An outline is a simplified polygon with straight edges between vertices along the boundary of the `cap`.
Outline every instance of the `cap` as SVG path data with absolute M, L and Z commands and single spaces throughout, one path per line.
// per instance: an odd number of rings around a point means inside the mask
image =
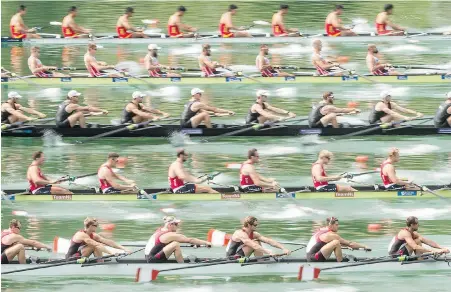
M 382 91 L 380 94 L 381 99 L 383 99 L 389 96 L 391 97 L 391 93 L 388 91 Z
M 135 91 L 134 93 L 133 91 L 132 97 L 133 99 L 145 97 L 147 95 L 139 91 Z
M 18 92 L 13 91 L 8 93 L 8 97 L 9 99 L 16 98 L 21 98 L 22 96 L 17 93 Z
M 203 93 L 204 91 L 198 88 L 193 88 L 191 91 L 191 95 L 193 96 L 199 93 Z
M 148 46 L 148 50 L 158 50 L 163 49 L 155 44 L 149 44 Z
M 448 99 L 451 99 L 451 91 L 447 93 L 446 96 Z
M 182 221 L 178 219 L 174 216 L 165 216 L 163 219 L 163 220 L 165 224 L 179 223 Z
M 262 96 L 268 96 L 270 95 L 269 91 L 265 90 L 257 90 L 256 95 L 257 97 Z
M 80 93 L 75 90 L 70 90 L 72 91 L 69 91 L 67 96 L 70 98 L 72 97 L 79 96 L 82 94 Z

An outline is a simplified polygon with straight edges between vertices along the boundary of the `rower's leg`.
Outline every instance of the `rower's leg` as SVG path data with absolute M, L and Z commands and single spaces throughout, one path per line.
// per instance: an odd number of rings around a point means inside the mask
M 201 112 L 203 113 L 200 113 L 191 118 L 191 123 L 193 127 L 194 128 L 195 128 L 203 122 L 207 128 L 212 128 L 211 121 L 211 117 L 210 119 L 209 113 L 205 112 Z
M 65 77 L 69 77 L 68 75 L 58 72 L 52 72 L 52 76 L 58 78 Z
M 133 117 L 132 118 L 133 123 L 137 124 L 138 123 L 144 122 L 144 118 L 140 116 L 136 115 Z
M 338 262 L 341 262 L 343 257 L 342 256 L 342 251 L 341 247 L 340 242 L 339 240 L 332 240 L 332 241 L 328 243 L 324 246 L 321 248 L 320 252 L 323 254 L 324 258 L 328 259 L 331 255 L 333 251 Z
M 327 127 L 331 123 L 334 128 L 338 128 L 339 127 L 337 119 L 337 117 L 336 113 L 330 113 L 328 114 L 322 118 L 321 118 L 320 122 L 322 123 L 324 127 Z
M 8 117 L 8 120 L 10 124 L 12 124 L 20 121 L 24 121 L 24 119 L 19 118 L 16 116 L 12 115 Z
M 415 255 L 420 255 L 424 252 L 416 251 L 414 251 L 410 246 L 406 244 L 405 246 L 409 253 L 410 256 L 411 254 L 415 253 Z M 417 245 L 422 246 L 422 243 L 420 239 L 418 238 L 414 240 Z
M 163 248 L 163 251 L 167 259 L 168 259 L 173 253 L 175 257 L 177 262 L 180 263 L 184 263 L 184 260 L 180 246 L 181 245 L 177 242 L 171 242 Z
M 169 78 L 173 77 L 177 77 L 175 78 L 183 77 L 181 75 L 176 73 L 168 72 L 167 75 L 167 77 L 171 77 Z
M 17 254 L 20 265 L 21 264 L 26 264 L 25 253 L 25 248 L 23 244 L 18 243 L 9 248 L 4 251 L 7 257 L 8 261 L 10 261 L 11 262 L 15 257 Z
M 278 72 L 278 76 L 281 77 L 290 77 L 294 76 L 294 75 L 287 72 Z
M 357 190 L 352 187 L 353 186 L 343 185 L 337 185 L 337 191 L 342 192 L 356 192 Z
M 196 193 L 207 193 L 216 194 L 220 192 L 217 192 L 217 191 L 213 189 L 209 186 L 200 185 L 196 184 L 195 187 L 196 185 Z
M 451 127 L 451 116 L 449 117 L 448 117 L 446 121 L 447 121 L 449 127 Z
M 399 119 L 397 119 L 390 115 L 385 115 L 387 116 L 384 116 L 381 118 L 380 119 L 382 123 L 388 123 Z
M 57 186 L 52 186 L 51 189 L 51 194 L 55 194 L 68 195 L 74 194 L 72 192 L 64 188 Z
M 27 34 L 27 38 L 32 38 L 33 39 L 37 38 L 41 38 L 41 36 L 37 34 Z
M 234 33 L 234 36 L 237 37 L 252 37 L 252 36 L 249 32 L 245 31 L 238 31 Z
M 347 31 L 342 31 L 341 34 L 341 36 L 357 36 L 357 34 L 350 30 L 345 30 Z
M 262 124 L 266 122 L 267 120 L 268 122 L 268 118 L 265 117 L 261 115 L 257 118 L 259 123 Z
M 71 127 L 73 127 L 79 122 L 81 128 L 86 128 L 86 124 L 84 114 L 83 112 L 76 112 L 68 117 L 67 119 L 69 122 Z
M 95 246 L 86 246 L 82 248 L 81 252 L 81 256 L 84 257 L 88 257 L 92 254 L 94 253 L 95 256 L 102 256 L 102 253 L 98 251 L 93 247 Z

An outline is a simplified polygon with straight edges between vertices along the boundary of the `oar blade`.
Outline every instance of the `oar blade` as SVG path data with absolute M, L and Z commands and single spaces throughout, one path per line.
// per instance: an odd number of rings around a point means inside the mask
M 231 235 L 226 233 L 219 230 L 214 229 L 210 229 L 207 234 L 207 241 L 211 242 L 213 246 L 227 246 L 228 242 L 230 241 Z
M 155 281 L 157 278 L 160 271 L 158 270 L 152 269 L 151 274 L 151 281 Z
M 299 269 L 298 276 L 298 280 L 301 281 L 311 281 L 318 278 L 321 271 L 319 268 L 316 268 L 309 265 L 301 265 Z
M 139 267 L 136 272 L 135 278 L 135 282 L 142 283 L 147 283 L 156 280 L 160 271 L 155 269 L 149 269 L 144 267 Z

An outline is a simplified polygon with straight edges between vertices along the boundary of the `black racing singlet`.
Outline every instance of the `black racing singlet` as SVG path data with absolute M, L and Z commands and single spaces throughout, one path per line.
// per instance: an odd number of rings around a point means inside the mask
M 321 113 L 321 109 L 327 104 L 321 104 L 321 103 L 314 106 L 313 106 L 308 118 L 309 127 L 313 128 L 318 126 L 318 123 L 324 116 L 326 116 Z
M 376 107 L 379 102 L 373 107 L 372 111 L 369 116 L 369 122 L 370 124 L 374 124 L 378 122 L 381 122 L 381 118 L 387 115 L 388 114 L 383 111 L 378 111 L 377 112 Z M 391 103 L 388 103 L 388 108 L 391 109 Z
M 73 112 L 69 113 L 66 111 L 66 107 L 67 107 L 69 103 L 66 100 L 59 105 L 56 115 L 56 121 L 57 123 L 61 123 L 65 121 Z
M 66 255 L 66 259 L 72 257 L 79 252 L 79 248 L 86 243 L 83 241 L 79 242 L 75 242 L 73 239 L 73 238 L 77 232 L 87 232 L 84 230 L 80 230 L 75 233 L 70 242 L 70 246 L 69 247 Z M 90 234 L 92 235 L 89 235 L 90 238 L 93 239 L 94 233 Z
M 1 123 L 5 123 L 9 124 L 9 116 L 12 116 L 10 115 L 12 114 L 7 111 L 3 111 L 2 109 L 1 114 Z M 12 106 L 13 109 L 16 110 L 17 110 L 15 102 Z
M 255 122 L 258 123 L 258 118 L 260 115 L 261 114 L 257 112 L 253 113 L 252 110 L 252 105 L 251 108 L 249 110 L 245 120 L 247 125 Z M 265 111 L 266 107 L 265 103 L 262 103 L 262 107 Z
M 133 117 L 137 115 L 136 114 L 132 112 L 128 112 L 126 108 L 127 107 L 125 107 L 122 112 L 121 122 L 122 124 L 129 123 L 133 123 Z M 141 104 L 138 104 L 138 110 L 140 110 L 142 109 Z M 130 103 L 132 103 L 131 101 Z
M 450 103 L 444 102 L 439 107 L 435 115 L 434 120 L 434 125 L 437 127 L 442 127 L 445 123 L 446 121 L 451 115 L 447 112 L 448 110 L 451 106 L 451 101 Z M 3 121 L 3 117 L 2 115 L 2 119 Z
M 238 242 L 231 239 L 230 240 L 226 249 L 226 256 L 228 257 L 232 257 L 236 255 L 245 256 L 243 250 L 241 249 L 245 246 L 244 245 L 241 241 Z M 249 235 L 249 237 L 252 241 L 254 236 L 253 232 L 252 231 Z
M 196 100 L 195 101 L 191 101 L 185 104 L 183 114 L 182 112 L 181 119 L 181 125 L 185 124 L 187 122 L 199 112 L 197 111 L 195 112 L 191 110 L 191 106 L 195 103 L 199 101 Z
M 391 246 L 389 253 L 389 255 L 392 255 L 399 254 L 400 248 L 404 245 L 406 244 L 406 240 L 402 240 L 398 239 L 398 235 L 397 234 L 394 238 L 393 244 Z M 404 228 L 401 230 L 406 230 L 410 232 L 412 236 L 412 238 L 414 238 L 414 234 L 407 229 L 409 228 Z M 399 235 L 399 232 L 398 233 Z

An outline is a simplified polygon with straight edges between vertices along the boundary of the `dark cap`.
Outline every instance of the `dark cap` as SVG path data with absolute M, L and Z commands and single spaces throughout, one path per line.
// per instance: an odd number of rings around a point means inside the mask
M 391 4 L 386 4 L 384 7 L 384 11 L 388 11 L 394 8 L 395 7 Z
M 233 4 L 229 5 L 229 10 L 231 10 L 238 9 L 238 6 L 234 5 L 236 4 Z
M 409 216 L 406 220 L 406 226 L 409 227 L 414 224 L 418 224 L 418 218 L 414 216 Z
M 118 153 L 112 152 L 108 154 L 108 159 L 112 158 L 116 158 L 120 157 Z
M 335 5 L 335 10 L 344 9 L 344 6 L 339 4 Z
M 134 8 L 132 7 L 127 7 L 126 9 L 126 13 L 134 13 Z
M 186 12 L 188 10 L 183 6 L 179 6 L 178 9 L 178 11 Z
M 281 4 L 280 7 L 280 9 L 289 9 L 289 5 L 285 4 Z
M 72 6 L 69 8 L 69 12 L 72 12 L 77 11 L 77 7 L 76 6 Z

